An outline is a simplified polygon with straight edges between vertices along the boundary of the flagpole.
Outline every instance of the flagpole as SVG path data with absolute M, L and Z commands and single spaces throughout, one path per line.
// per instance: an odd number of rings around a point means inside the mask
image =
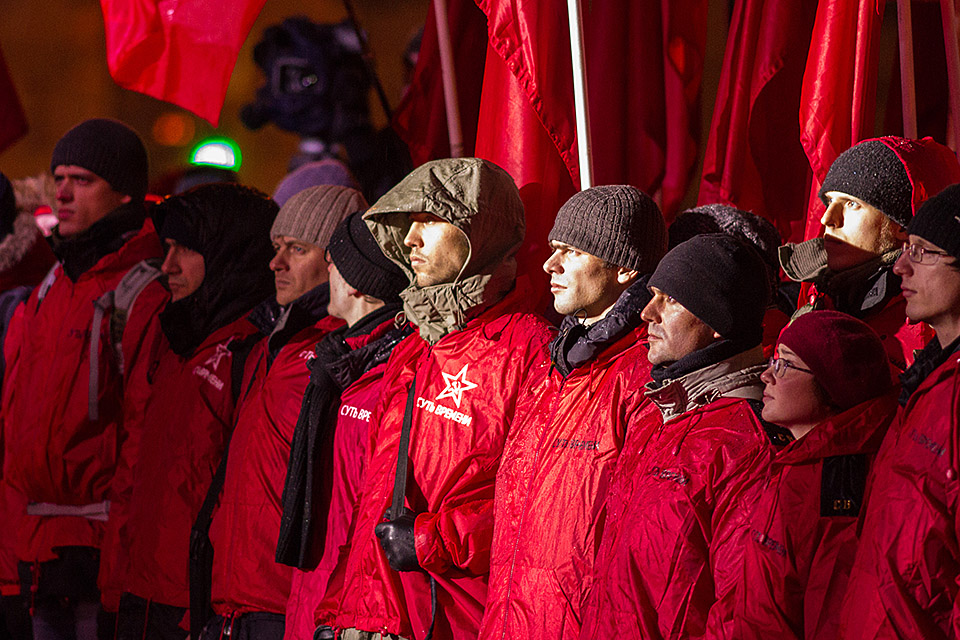
M 912 16 L 910 0 L 897 0 L 897 7 L 900 63 L 900 72 L 903 127 L 904 137 L 912 139 L 917 138 L 917 118 L 915 96 L 915 80 L 912 29 Z
M 580 189 L 586 189 L 593 186 L 593 174 L 591 158 L 592 151 L 587 99 L 587 84 L 586 71 L 584 63 L 584 43 L 582 23 L 582 9 L 580 0 L 567 0 L 568 18 L 570 34 L 571 56 L 573 71 L 573 81 L 577 131 L 578 153 L 580 172 Z
M 957 13 L 953 0 L 941 0 L 941 8 L 948 76 L 949 99 L 947 137 L 947 145 L 956 152 L 958 145 L 958 136 L 960 136 L 960 45 L 958 45 L 957 24 Z
M 451 157 L 461 157 L 463 153 L 463 141 L 456 78 L 450 34 L 446 0 L 433 0 L 441 65 L 445 108 Z

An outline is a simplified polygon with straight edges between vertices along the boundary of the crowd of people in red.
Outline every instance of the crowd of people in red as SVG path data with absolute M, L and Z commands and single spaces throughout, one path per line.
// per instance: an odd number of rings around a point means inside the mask
M 960 636 L 960 410 L 960 163 L 942 144 L 890 136 L 863 141 L 838 156 L 821 187 L 823 236 L 784 246 L 773 225 L 722 203 L 687 210 L 668 227 L 654 199 L 629 185 L 597 186 L 577 193 L 557 211 L 545 264 L 557 326 L 541 316 L 540 293 L 515 259 L 524 238 L 524 208 L 512 176 L 489 161 L 473 158 L 439 159 L 418 167 L 371 206 L 340 171 L 299 172 L 270 196 L 236 183 L 206 183 L 147 204 L 148 158 L 139 136 L 122 122 L 94 118 L 67 131 L 51 154 L 58 224 L 47 243 L 32 220 L 38 201 L 25 182 L 0 177 L 0 316 L 3 338 L 0 503 L 0 584 L 4 627 L 11 637 L 42 640 L 327 639 L 365 640 L 669 638 L 948 638 Z

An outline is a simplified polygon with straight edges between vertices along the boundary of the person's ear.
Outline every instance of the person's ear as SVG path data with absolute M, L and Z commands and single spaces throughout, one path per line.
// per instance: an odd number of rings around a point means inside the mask
M 639 274 L 638 271 L 632 269 L 628 269 L 621 267 L 617 267 L 617 280 L 619 284 L 628 284 L 638 277 Z

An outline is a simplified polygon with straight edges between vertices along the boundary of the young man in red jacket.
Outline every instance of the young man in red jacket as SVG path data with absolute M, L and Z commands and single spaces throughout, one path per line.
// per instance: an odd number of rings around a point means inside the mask
M 304 396 L 294 436 L 283 496 L 284 509 L 277 548 L 277 561 L 296 567 L 286 610 L 286 639 L 313 640 L 315 611 L 338 560 L 340 547 L 348 541 L 352 515 L 359 495 L 370 420 L 380 393 L 387 360 L 398 343 L 413 331 L 407 322 L 396 323 L 402 308 L 399 294 L 409 282 L 398 266 L 386 258 L 362 218 L 361 211 L 351 215 L 336 228 L 328 246 L 330 297 L 328 313 L 345 321 L 347 325 L 328 334 L 316 345 L 315 356 L 309 363 L 311 379 Z
M 549 376 L 529 391 L 532 399 L 518 408 L 497 476 L 490 581 L 480 638 L 575 639 L 579 636 L 582 605 L 604 521 L 605 492 L 631 418 L 646 402 L 641 385 L 649 380 L 645 324 L 639 316 L 651 297 L 645 283 L 666 250 L 667 238 L 663 216 L 654 201 L 632 186 L 598 186 L 578 193 L 560 208 L 548 238 L 554 251 L 542 268 L 548 273 L 556 311 L 565 315 L 560 333 L 550 345 L 552 365 Z
M 157 282 L 145 288 L 130 311 L 122 334 L 123 372 L 113 350 L 109 319 L 94 327 L 94 302 L 117 286 L 122 277 L 141 260 L 161 256 L 161 246 L 143 206 L 148 180 L 146 151 L 136 132 L 118 121 L 98 119 L 81 122 L 61 138 L 54 150 L 50 168 L 55 176 L 58 224 L 53 233 L 53 250 L 59 261 L 51 279 L 35 289 L 9 330 L 19 344 L 9 345 L 3 409 L 4 480 L 28 498 L 27 515 L 19 527 L 18 556 L 24 593 L 32 597 L 36 638 L 95 638 L 100 597 L 97 586 L 100 544 L 110 513 L 114 477 L 129 440 L 121 422 L 123 386 L 138 366 L 142 343 L 167 295 Z M 98 338 L 96 382 L 90 384 L 92 336 Z
M 667 638 L 720 636 L 731 621 L 734 590 L 740 569 L 748 510 L 759 494 L 774 448 L 758 417 L 762 385 L 762 324 L 769 292 L 765 267 L 756 251 L 737 237 L 720 234 L 699 235 L 675 247 L 663 258 L 648 283 L 654 297 L 641 314 L 647 322 L 652 381 L 647 384 L 645 394 L 652 402 L 627 427 L 626 440 L 615 467 L 607 497 L 607 515 L 585 610 L 581 638 Z
M 270 232 L 276 253 L 269 266 L 274 270 L 276 297 L 256 308 L 251 316 L 263 336 L 248 358 L 230 444 L 222 496 L 211 525 L 210 538 L 213 545 L 212 603 L 215 616 L 205 627 L 204 638 L 219 638 L 221 633 L 241 638 L 280 639 L 284 632 L 284 614 L 292 580 L 292 568 L 274 562 L 281 517 L 281 496 L 299 411 L 310 376 L 307 362 L 314 356 L 314 345 L 331 331 L 343 325 L 340 319 L 329 316 L 328 264 L 324 256 L 334 228 L 348 215 L 368 206 L 359 191 L 346 187 L 326 185 L 307 188 L 290 198 L 281 209 Z
M 515 255 L 524 235 L 523 206 L 513 179 L 495 164 L 474 157 L 433 161 L 418 167 L 363 215 L 386 256 L 402 267 L 411 284 L 401 293 L 407 318 L 419 329 L 395 348 L 384 374 L 382 395 L 371 418 L 362 489 L 349 546 L 345 548 L 318 612 L 319 637 L 331 637 L 336 629 L 344 639 L 391 637 L 446 639 L 476 638 L 485 601 L 493 518 L 494 480 L 508 430 L 522 390 L 531 376 L 545 376 L 548 362 L 545 349 L 552 333 L 540 317 L 524 312 L 534 296 L 517 284 Z
M 901 279 L 909 320 L 930 324 L 936 335 L 901 377 L 901 418 L 887 434 L 870 476 L 859 546 L 843 606 L 840 638 L 955 638 L 960 636 L 960 537 L 958 533 L 960 465 L 960 285 L 960 185 L 953 185 L 925 203 L 908 226 L 909 239 L 894 268 Z
M 191 529 L 229 436 L 243 361 L 241 345 L 258 331 L 245 315 L 272 292 L 272 279 L 267 264 L 273 249 L 266 235 L 278 209 L 271 199 L 254 189 L 230 183 L 200 185 L 185 193 L 169 197 L 155 207 L 153 215 L 168 251 L 161 268 L 171 299 L 160 314 L 161 333 L 149 347 L 149 364 L 145 377 L 131 381 L 125 407 L 124 423 L 137 438 L 137 457 L 124 472 L 130 476 L 128 491 L 120 495 L 120 519 L 111 519 L 103 556 L 102 589 L 124 593 L 119 602 L 118 637 L 122 640 L 148 638 L 177 640 L 186 637 L 186 628 L 181 626 L 189 603 L 187 575 Z M 145 395 L 145 403 L 130 395 Z
M 892 268 L 906 237 L 906 227 L 921 204 L 948 185 L 960 180 L 960 164 L 952 151 L 930 138 L 912 140 L 892 135 L 859 142 L 840 155 L 833 163 L 818 193 L 826 208 L 820 223 L 825 227 L 822 236 L 797 244 L 788 244 L 781 248 L 780 260 L 785 274 L 794 281 L 803 282 L 799 306 L 816 309 L 833 308 L 863 320 L 880 335 L 893 365 L 902 371 L 913 362 L 914 351 L 923 348 L 931 336 L 929 326 L 907 322 L 898 278 Z

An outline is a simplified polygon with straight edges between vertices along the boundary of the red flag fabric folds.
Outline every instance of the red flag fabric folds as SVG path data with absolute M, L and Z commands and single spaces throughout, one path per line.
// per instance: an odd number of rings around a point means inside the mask
M 854 144 L 873 135 L 879 43 L 884 4 L 881 0 L 820 0 L 803 81 L 800 116 L 801 141 L 813 172 L 813 181 L 808 200 L 808 214 L 805 238 L 819 236 L 822 207 L 816 194 L 831 165 L 838 155 Z
M 14 85 L 0 50 L 0 152 L 11 145 L 27 132 L 27 122 Z
M 786 241 L 803 240 L 806 218 L 806 204 L 811 172 L 800 138 L 799 112 L 802 80 L 818 4 L 817 0 L 780 1 L 774 0 L 738 0 L 732 14 L 725 55 L 705 157 L 698 204 L 726 203 L 762 216 L 774 223 Z
M 241 47 L 266 0 L 233 0 L 229 2 L 217 2 L 213 0 L 101 0 L 105 29 L 108 66 L 112 77 L 121 86 L 178 105 L 217 125 L 229 81 Z
M 447 128 L 442 76 L 434 4 L 431 2 L 423 35 L 417 64 L 408 89 L 396 110 L 392 123 L 393 127 L 408 146 L 413 163 L 416 167 L 430 160 L 451 156 Z M 447 10 L 457 83 L 459 107 L 465 156 L 474 156 L 487 42 L 486 17 L 472 0 L 448 0 Z

